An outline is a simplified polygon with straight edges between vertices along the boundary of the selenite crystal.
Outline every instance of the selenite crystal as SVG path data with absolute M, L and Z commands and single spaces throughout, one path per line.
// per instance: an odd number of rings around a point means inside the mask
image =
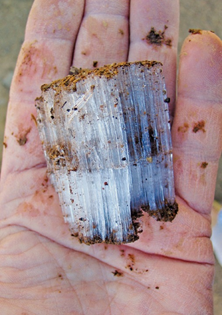
M 145 61 L 142 62 L 113 64 L 92 70 L 76 70 L 74 75 L 70 75 L 49 85 L 42 85 L 42 96 L 36 100 L 39 132 L 41 138 L 51 180 L 58 194 L 65 222 L 69 223 L 71 233 L 84 243 L 89 244 L 104 242 L 117 244 L 135 241 L 138 237 L 139 228 L 136 220 L 141 214 L 141 210 L 145 211 L 158 220 L 173 221 L 178 209 L 175 197 L 172 152 L 168 103 L 161 63 Z

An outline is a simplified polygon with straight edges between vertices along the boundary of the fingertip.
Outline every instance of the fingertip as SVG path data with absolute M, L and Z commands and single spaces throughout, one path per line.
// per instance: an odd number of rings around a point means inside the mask
M 220 101 L 222 96 L 222 46 L 222 41 L 216 34 L 211 31 L 199 30 L 190 30 L 190 35 L 185 40 L 182 47 L 180 55 L 179 78 L 178 93 L 186 97 L 189 96 L 190 91 L 192 91 L 192 98 L 200 98 L 209 100 Z
M 189 34 L 185 39 L 182 46 L 181 52 L 181 56 L 183 56 L 183 51 L 184 49 L 188 49 L 191 44 L 189 43 L 192 43 L 192 45 L 198 44 L 199 47 L 206 48 L 206 46 L 211 45 L 221 45 L 221 40 L 213 31 L 196 29 L 189 29 Z

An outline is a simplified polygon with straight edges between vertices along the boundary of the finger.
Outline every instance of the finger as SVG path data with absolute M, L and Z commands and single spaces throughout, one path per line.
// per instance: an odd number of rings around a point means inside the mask
M 175 101 L 175 91 L 176 69 L 177 48 L 179 24 L 179 1 L 177 0 L 132 0 L 130 10 L 130 38 L 129 61 L 142 60 L 146 59 L 160 61 L 163 63 L 163 69 L 166 81 L 167 93 L 170 100 L 169 106 L 171 116 L 173 113 L 173 109 Z
M 85 12 L 78 36 L 75 49 L 73 63 L 77 67 L 88 68 L 99 67 L 109 63 L 126 61 L 128 53 L 128 28 L 129 0 L 86 0 Z
M 67 74 L 72 60 L 73 47 L 83 13 L 84 2 L 80 0 L 62 2 L 57 0 L 46 1 L 42 0 L 36 0 L 33 5 L 28 20 L 25 37 L 18 59 L 12 84 L 10 94 L 10 99 L 7 117 L 4 142 L 6 147 L 4 151 L 2 173 L 2 180 L 10 172 L 23 170 L 37 165 L 41 165 L 45 161 L 42 153 L 41 146 L 36 126 L 34 102 L 35 98 L 40 95 L 40 86 L 44 83 L 48 83 L 57 78 L 62 77 Z
M 175 184 L 177 194 L 181 197 L 192 207 L 203 214 L 209 214 L 214 196 L 215 185 L 219 159 L 222 147 L 222 78 L 222 42 L 213 32 L 202 31 L 196 34 L 192 34 L 186 39 L 182 49 L 180 60 L 178 91 L 178 98 L 172 133 L 173 139 L 175 167 Z

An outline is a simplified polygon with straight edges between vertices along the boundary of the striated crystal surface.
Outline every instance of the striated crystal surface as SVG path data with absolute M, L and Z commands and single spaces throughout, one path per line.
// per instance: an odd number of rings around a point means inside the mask
M 65 221 L 69 223 L 71 232 L 83 242 L 90 244 L 99 242 L 120 243 L 135 241 L 138 237 L 138 225 L 135 219 L 141 215 L 141 209 L 147 212 L 158 220 L 172 221 L 177 213 L 177 206 L 175 198 L 171 139 L 167 97 L 161 64 L 154 62 L 145 61 L 141 62 L 116 64 L 93 70 L 80 70 L 74 75 L 70 75 L 49 85 L 42 86 L 42 96 L 36 100 L 39 131 L 42 142 L 51 180 L 58 194 Z

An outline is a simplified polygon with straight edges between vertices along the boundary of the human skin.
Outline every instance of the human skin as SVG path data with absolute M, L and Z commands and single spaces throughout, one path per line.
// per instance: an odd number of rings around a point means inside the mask
M 85 6 L 83 0 L 62 1 L 56 0 L 35 0 L 27 25 L 24 43 L 19 56 L 11 88 L 4 141 L 5 145 L 1 177 L 0 196 L 0 294 L 1 315 L 79 314 L 106 315 L 128 314 L 171 315 L 179 314 L 190 315 L 213 315 L 212 286 L 214 270 L 214 259 L 210 240 L 211 230 L 210 210 L 213 200 L 218 163 L 222 146 L 222 87 L 222 42 L 214 33 L 205 31 L 189 35 L 185 41 L 180 56 L 177 102 L 175 106 L 176 61 L 179 17 L 179 2 L 170 0 L 114 0 L 87 0 Z M 46 166 L 36 125 L 34 99 L 40 95 L 40 85 L 67 75 L 71 65 L 92 68 L 93 61 L 98 61 L 98 66 L 114 62 L 140 60 L 145 59 L 163 61 L 168 93 L 171 99 L 170 108 L 173 119 L 172 134 L 174 154 L 175 184 L 179 211 L 173 222 L 158 222 L 146 215 L 142 217 L 143 230 L 138 241 L 127 245 L 114 245 L 98 244 L 89 246 L 79 243 L 77 239 L 72 237 L 63 219 L 57 196 L 47 177 Z M 165 31 L 166 39 L 171 39 L 171 45 L 158 45 L 149 43 L 146 38 L 152 27 L 163 32 L 165 24 L 169 27 Z

